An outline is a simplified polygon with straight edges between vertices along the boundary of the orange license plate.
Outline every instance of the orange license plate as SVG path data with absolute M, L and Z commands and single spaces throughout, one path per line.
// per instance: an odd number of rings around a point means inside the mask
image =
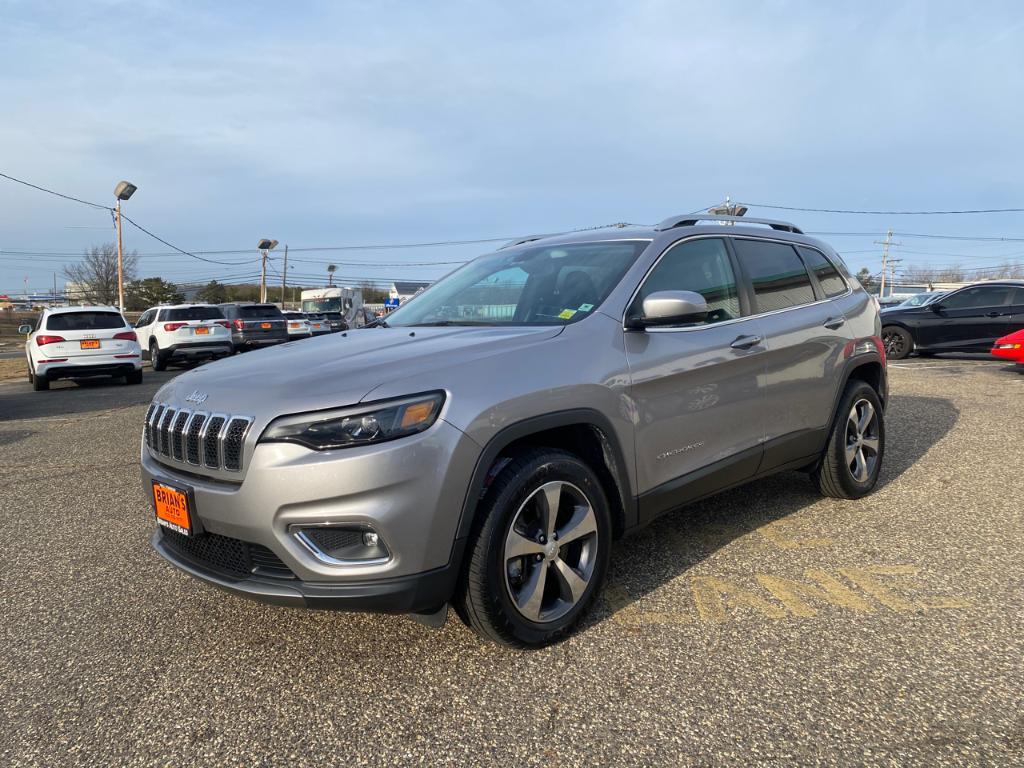
M 96 349 L 100 348 L 100 340 L 80 340 L 80 349 Z
M 199 335 L 209 334 L 210 330 L 208 327 L 196 327 L 195 332 L 198 336 Z
M 271 327 L 271 323 L 267 322 L 265 322 L 260 325 L 261 329 L 270 329 Z
M 153 480 L 152 488 L 157 521 L 160 525 L 185 535 L 191 535 L 192 529 L 191 512 L 189 508 L 189 498 L 187 493 L 178 489 Z

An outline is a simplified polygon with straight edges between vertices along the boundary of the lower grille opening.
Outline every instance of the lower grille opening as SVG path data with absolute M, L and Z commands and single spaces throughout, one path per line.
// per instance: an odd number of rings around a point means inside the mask
M 236 578 L 243 578 L 253 575 L 284 579 L 295 579 L 295 574 L 271 550 L 261 545 L 249 543 L 235 538 L 209 533 L 187 536 L 165 528 L 160 528 L 162 540 L 175 553 L 198 565 L 219 573 Z

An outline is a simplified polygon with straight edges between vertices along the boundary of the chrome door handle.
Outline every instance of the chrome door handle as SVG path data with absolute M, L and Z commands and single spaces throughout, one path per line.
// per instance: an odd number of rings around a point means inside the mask
M 823 324 L 824 327 L 831 330 L 836 330 L 844 325 L 846 321 L 844 317 L 838 317 L 836 318 L 828 318 Z
M 744 335 L 736 338 L 730 345 L 732 349 L 748 349 L 763 342 L 764 338 L 758 335 Z

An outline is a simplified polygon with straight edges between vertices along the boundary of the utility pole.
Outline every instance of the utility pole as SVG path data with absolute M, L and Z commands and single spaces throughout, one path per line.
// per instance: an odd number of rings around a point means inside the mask
M 282 309 L 284 308 L 286 300 L 286 283 L 287 269 L 288 249 L 288 245 L 286 244 L 284 252 L 282 275 L 282 290 L 281 297 Z
M 889 256 L 889 248 L 892 242 L 892 237 L 893 233 L 890 227 L 887 232 L 885 241 L 873 241 L 877 244 L 884 245 L 883 249 L 881 275 L 879 294 L 879 299 L 883 299 L 884 295 Z
M 56 279 L 56 274 L 54 271 L 53 276 L 53 285 L 52 298 L 51 305 L 55 304 L 57 300 Z

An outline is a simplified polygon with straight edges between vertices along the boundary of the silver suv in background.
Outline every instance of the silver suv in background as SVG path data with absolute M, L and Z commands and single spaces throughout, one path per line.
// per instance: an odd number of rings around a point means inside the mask
M 142 446 L 143 486 L 157 513 L 153 545 L 170 563 L 204 581 L 242 595 L 283 605 L 414 614 L 427 623 L 444 621 L 449 603 L 479 635 L 503 644 L 535 648 L 569 634 L 594 600 L 606 575 L 612 541 L 663 514 L 711 494 L 784 470 L 802 470 L 828 496 L 855 500 L 873 490 L 884 455 L 887 380 L 877 307 L 832 248 L 785 222 L 679 215 L 650 228 L 617 228 L 519 240 L 465 265 L 371 328 L 283 346 L 183 374 L 160 389 L 147 413 Z

